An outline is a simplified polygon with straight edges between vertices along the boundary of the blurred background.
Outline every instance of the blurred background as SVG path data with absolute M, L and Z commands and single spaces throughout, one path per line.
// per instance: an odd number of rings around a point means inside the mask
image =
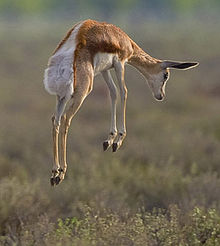
M 25 230 L 38 221 L 39 216 L 46 216 L 48 223 L 54 222 L 59 218 L 82 216 L 82 206 L 87 205 L 96 210 L 109 209 L 119 214 L 122 210 L 134 213 L 140 209 L 151 211 L 155 208 L 168 209 L 171 204 L 176 204 L 184 214 L 198 205 L 207 209 L 211 207 L 220 212 L 220 118 L 220 82 L 219 77 L 220 45 L 220 1 L 216 0 L 114 0 L 110 1 L 92 0 L 0 0 L 0 156 L 0 230 L 3 235 L 8 235 L 12 238 L 18 236 L 20 230 L 25 226 Z M 145 81 L 135 69 L 127 66 L 125 78 L 128 89 L 127 118 L 127 136 L 120 150 L 116 153 L 102 151 L 102 143 L 108 135 L 110 124 L 110 100 L 107 88 L 101 76 L 96 76 L 93 90 L 72 122 L 68 140 L 68 165 L 67 176 L 63 183 L 54 188 L 50 187 L 50 178 L 52 163 L 51 117 L 55 107 L 55 97 L 48 95 L 43 86 L 43 75 L 49 56 L 68 30 L 77 22 L 87 18 L 110 22 L 120 27 L 151 56 L 161 59 L 169 59 L 181 61 L 197 61 L 201 64 L 192 70 L 184 71 L 173 70 L 167 85 L 166 98 L 162 103 L 154 100 Z

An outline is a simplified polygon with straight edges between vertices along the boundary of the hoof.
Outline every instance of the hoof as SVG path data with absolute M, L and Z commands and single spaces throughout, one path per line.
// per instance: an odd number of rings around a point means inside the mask
M 50 180 L 51 186 L 54 186 L 55 184 L 54 176 L 53 178 L 52 176 Z
M 52 171 L 52 175 L 50 179 L 51 186 L 54 186 L 59 184 L 63 181 L 66 171 L 66 167 L 65 170 L 61 168 L 59 168 L 58 171 Z
M 55 178 L 55 184 L 58 185 L 59 184 L 61 180 L 59 176 L 58 176 L 56 177 Z
M 117 143 L 113 143 L 112 148 L 113 152 L 116 152 L 118 148 L 118 144 Z
M 54 177 L 51 177 L 50 182 L 52 187 L 53 186 L 57 185 L 61 182 L 61 178 L 58 176 Z
M 108 141 L 105 141 L 103 144 L 103 150 L 105 151 L 109 148 L 109 144 Z

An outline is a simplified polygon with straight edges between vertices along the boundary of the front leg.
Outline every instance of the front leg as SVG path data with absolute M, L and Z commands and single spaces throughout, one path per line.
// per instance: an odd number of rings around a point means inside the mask
M 112 146 L 113 150 L 113 152 L 116 152 L 120 147 L 121 146 L 126 135 L 126 123 L 125 119 L 126 115 L 126 106 L 127 94 L 127 90 L 124 79 L 124 62 L 120 61 L 115 61 L 114 64 L 114 66 L 116 74 L 119 84 L 121 101 L 120 116 L 120 125 L 119 132 L 118 136 Z
M 111 74 L 109 70 L 102 72 L 103 77 L 109 89 L 110 93 L 112 107 L 111 108 L 111 120 L 110 133 L 107 139 L 103 143 L 103 149 L 104 151 L 108 149 L 111 145 L 112 147 L 113 142 L 115 139 L 117 135 L 116 120 L 116 112 L 117 94 L 117 88 L 112 78 Z

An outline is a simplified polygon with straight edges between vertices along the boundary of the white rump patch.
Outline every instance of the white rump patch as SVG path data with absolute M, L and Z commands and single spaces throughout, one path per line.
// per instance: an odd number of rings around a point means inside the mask
M 44 84 L 45 88 L 48 92 L 49 93 L 53 95 L 57 95 L 61 98 L 66 97 L 70 97 L 73 93 L 73 89 L 74 77 L 73 64 L 74 54 L 76 47 L 76 36 L 78 32 L 79 29 L 83 23 L 82 22 L 77 25 L 76 26 L 69 37 L 66 41 L 54 55 L 50 57 L 48 64 L 48 68 L 45 70 L 44 77 Z

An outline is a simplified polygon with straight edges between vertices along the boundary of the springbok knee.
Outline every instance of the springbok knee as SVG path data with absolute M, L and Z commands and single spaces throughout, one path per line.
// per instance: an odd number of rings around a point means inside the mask
M 67 118 L 65 113 L 61 118 L 61 124 L 60 128 L 61 134 L 67 134 L 70 124 L 68 120 L 67 122 Z
M 56 106 L 55 119 L 57 125 L 60 125 L 61 121 L 61 118 L 63 114 L 67 103 L 70 99 L 71 98 L 70 95 L 66 95 L 65 97 L 61 98 L 58 96 L 57 97 L 57 102 Z
M 60 125 L 60 121 L 57 121 L 55 116 L 53 115 L 51 119 L 52 123 L 53 134 L 56 134 L 54 133 L 59 134 Z

